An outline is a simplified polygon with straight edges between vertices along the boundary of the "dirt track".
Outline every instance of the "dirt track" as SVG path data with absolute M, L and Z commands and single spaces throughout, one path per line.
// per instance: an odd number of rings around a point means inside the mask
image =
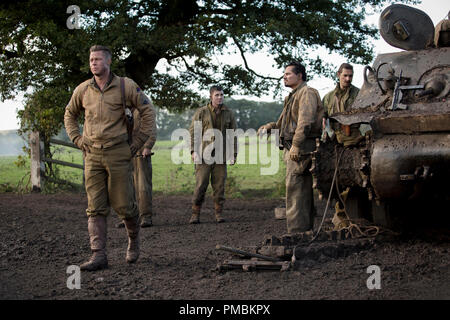
M 85 210 L 86 196 L 79 194 L 62 194 L 52 195 L 30 194 L 24 195 L 0 194 L 0 227 L 2 238 L 0 253 L 0 299 L 261 299 L 276 300 L 283 299 L 450 299 L 449 226 L 438 223 L 439 229 L 429 227 L 389 240 L 374 240 L 368 247 L 333 258 L 322 256 L 302 262 L 296 270 L 283 272 L 275 271 L 261 271 L 245 272 L 237 270 L 225 272 L 214 271 L 216 265 L 231 257 L 230 253 L 213 250 L 217 244 L 243 248 L 260 245 L 268 235 L 282 236 L 286 231 L 285 220 L 274 220 L 273 209 L 282 202 L 275 200 L 227 200 L 224 215 L 228 222 L 217 225 L 213 219 L 212 200 L 207 198 L 200 225 L 188 225 L 190 197 L 155 197 L 154 227 L 141 230 L 141 256 L 137 264 L 129 265 L 125 262 L 126 240 L 125 230 L 113 227 L 119 218 L 111 215 L 108 220 L 108 249 L 109 268 L 101 271 L 81 273 L 81 289 L 69 290 L 66 285 L 68 275 L 66 271 L 69 265 L 79 265 L 90 256 Z M 371 265 L 378 265 L 381 270 L 381 290 L 368 290 L 366 283 L 369 276 L 366 269 Z M 324 204 L 318 203 L 318 213 L 322 212 Z

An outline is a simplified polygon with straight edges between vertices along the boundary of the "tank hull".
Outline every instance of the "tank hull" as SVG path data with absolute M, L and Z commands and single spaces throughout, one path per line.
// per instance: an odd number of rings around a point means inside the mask
M 377 199 L 381 200 L 402 199 L 409 199 L 420 197 L 425 190 L 421 190 L 423 185 L 427 185 L 427 192 L 433 191 L 429 188 L 439 192 L 448 187 L 445 182 L 450 181 L 450 133 L 432 134 L 411 135 L 403 134 L 387 135 L 373 143 L 370 168 L 371 185 L 375 193 Z

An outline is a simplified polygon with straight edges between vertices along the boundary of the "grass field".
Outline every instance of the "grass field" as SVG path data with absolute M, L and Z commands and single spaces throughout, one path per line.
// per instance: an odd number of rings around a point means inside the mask
M 284 195 L 284 184 L 285 166 L 282 160 L 282 154 L 277 147 L 263 141 L 258 142 L 255 138 L 239 139 L 239 152 L 237 163 L 233 166 L 228 166 L 228 171 L 226 191 L 228 197 L 249 197 L 260 196 L 277 198 Z M 182 143 L 175 141 L 157 141 L 153 149 L 155 154 L 152 158 L 153 174 L 153 188 L 155 193 L 174 194 L 192 194 L 195 182 L 194 167 L 190 160 L 190 152 L 187 148 L 174 149 L 175 146 L 180 147 Z M 30 190 L 29 177 L 29 161 L 25 161 L 25 167 L 16 167 L 17 156 L 0 156 L 0 192 L 25 192 Z M 59 146 L 52 146 L 53 158 L 64 161 L 82 164 L 82 153 L 76 149 Z M 76 184 L 82 185 L 82 170 L 59 165 L 52 165 L 58 177 Z M 172 160 L 178 158 L 184 162 L 177 164 Z M 45 191 L 50 192 L 57 192 L 58 188 L 53 188 Z M 261 158 L 260 151 L 264 156 L 267 152 L 267 157 Z M 207 192 L 212 192 L 210 187 Z

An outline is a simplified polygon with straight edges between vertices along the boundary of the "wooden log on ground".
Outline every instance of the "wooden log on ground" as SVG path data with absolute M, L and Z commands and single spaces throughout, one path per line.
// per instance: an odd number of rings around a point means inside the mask
M 266 256 L 259 254 L 245 251 L 229 247 L 220 245 L 216 245 L 216 250 L 222 250 L 245 256 L 249 257 L 253 257 L 258 258 L 263 260 L 272 261 L 279 261 L 279 259 L 274 257 Z
M 290 261 L 272 261 L 250 260 L 225 260 L 223 263 L 218 265 L 218 270 L 233 269 L 241 269 L 245 271 L 260 270 L 277 270 L 284 271 L 289 270 L 291 265 Z

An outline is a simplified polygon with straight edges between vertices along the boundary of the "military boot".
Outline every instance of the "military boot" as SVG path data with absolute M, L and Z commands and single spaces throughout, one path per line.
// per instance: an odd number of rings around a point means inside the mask
M 215 205 L 215 218 L 217 223 L 220 223 L 225 222 L 225 219 L 221 216 L 223 208 L 222 205 L 216 204 Z
M 201 206 L 193 205 L 192 208 L 192 213 L 191 217 L 189 221 L 190 224 L 196 224 L 200 223 L 199 217 L 200 215 Z
M 90 244 L 92 253 L 93 253 L 89 261 L 83 263 L 80 267 L 81 270 L 92 271 L 107 268 L 108 264 L 106 252 L 106 241 L 107 229 L 106 218 L 105 216 L 97 215 L 88 218 L 88 229 L 90 240 Z
M 129 263 L 133 263 L 137 261 L 140 252 L 139 237 L 140 226 L 139 221 L 139 215 L 130 219 L 123 220 L 128 234 L 128 246 L 126 256 L 126 261 Z
M 140 216 L 140 224 L 141 228 L 145 228 L 153 226 L 152 219 L 152 217 L 148 215 L 142 215 L 144 216 Z
M 332 222 L 334 226 L 334 230 L 338 231 L 349 226 L 350 222 L 346 214 L 345 210 L 340 203 L 341 202 L 337 202 L 335 206 L 335 213 L 332 219 Z

